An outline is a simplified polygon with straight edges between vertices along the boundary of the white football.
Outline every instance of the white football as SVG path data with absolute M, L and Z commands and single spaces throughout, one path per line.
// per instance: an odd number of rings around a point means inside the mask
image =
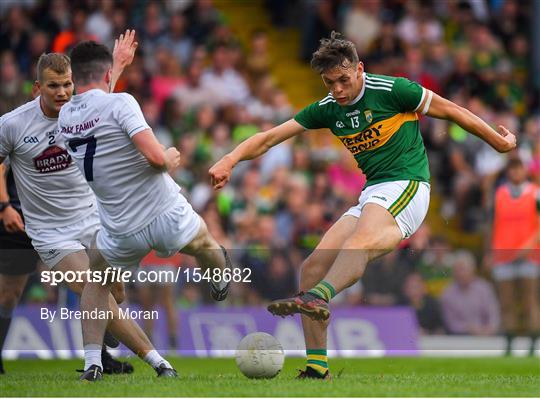
M 283 349 L 281 345 L 272 335 L 262 332 L 255 332 L 244 337 L 240 342 L 236 351 L 236 363 L 242 373 L 249 378 L 273 378 L 280 372 L 283 366 L 285 357 Z

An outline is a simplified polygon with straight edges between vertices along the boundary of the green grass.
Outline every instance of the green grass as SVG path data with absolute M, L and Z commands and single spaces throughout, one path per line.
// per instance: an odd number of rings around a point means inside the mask
M 233 359 L 213 359 L 173 358 L 172 362 L 181 375 L 176 380 L 158 380 L 151 369 L 140 360 L 132 360 L 136 369 L 133 375 L 105 376 L 104 381 L 94 384 L 78 382 L 75 370 L 83 365 L 79 360 L 22 360 L 4 362 L 8 373 L 0 377 L 0 396 L 63 396 L 67 397 L 88 396 L 219 396 L 393 396 L 540 396 L 540 363 L 538 359 L 526 358 L 397 358 L 363 359 L 331 359 L 331 366 L 334 374 L 343 369 L 342 375 L 331 381 L 295 381 L 296 369 L 303 366 L 305 360 L 298 358 L 288 358 L 282 373 L 273 380 L 249 380 L 240 374 Z

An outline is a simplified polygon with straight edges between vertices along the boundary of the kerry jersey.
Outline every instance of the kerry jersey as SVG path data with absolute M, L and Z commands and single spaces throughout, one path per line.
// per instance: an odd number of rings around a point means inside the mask
M 62 136 L 58 132 L 56 119 L 46 117 L 41 110 L 39 97 L 0 117 L 0 158 L 9 158 L 25 219 L 25 223 L 33 229 L 53 228 L 67 226 L 77 222 L 95 212 L 95 198 L 83 177 L 66 150 Z
M 136 100 L 128 93 L 114 93 L 110 94 L 98 89 L 92 89 L 80 95 L 76 95 L 62 107 L 59 118 L 59 126 L 67 144 L 68 151 L 87 180 L 97 199 L 101 223 L 109 233 L 117 236 L 128 235 L 138 231 L 150 223 L 160 214 L 173 205 L 178 198 L 180 189 L 167 172 L 158 170 L 151 166 L 132 141 L 132 137 L 146 129 L 150 129 Z
M 367 178 L 366 186 L 384 182 L 400 180 L 430 181 L 427 155 L 420 132 L 417 112 L 426 95 L 433 95 L 418 84 L 407 79 L 363 73 L 364 82 L 361 92 L 352 104 L 341 107 L 331 95 L 306 107 L 293 118 L 306 129 L 328 128 L 350 151 Z

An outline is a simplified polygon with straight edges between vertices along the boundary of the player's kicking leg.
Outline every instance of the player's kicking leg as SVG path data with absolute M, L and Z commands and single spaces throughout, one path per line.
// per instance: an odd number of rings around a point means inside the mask
M 272 314 L 283 316 L 301 312 L 307 353 L 307 367 L 298 377 L 303 378 L 329 378 L 327 359 L 326 334 L 330 312 L 328 305 L 329 300 L 337 293 L 357 282 L 369 261 L 394 249 L 401 240 L 402 235 L 393 218 L 385 209 L 375 204 L 366 204 L 358 221 L 352 217 L 345 216 L 332 227 L 312 255 L 303 266 L 301 287 L 303 291 L 295 297 L 273 301 L 267 308 Z M 333 250 L 329 245 L 337 247 L 342 247 L 339 251 Z M 312 259 L 318 256 L 322 259 Z
M 402 238 L 402 234 L 393 217 L 387 210 L 376 204 L 368 203 L 364 207 L 351 236 L 345 240 L 337 256 L 329 270 L 322 280 L 313 288 L 306 292 L 289 299 L 273 301 L 268 308 L 271 312 L 277 315 L 285 315 L 301 313 L 315 320 L 327 320 L 330 316 L 328 305 L 329 300 L 341 291 L 357 282 L 363 274 L 368 262 L 387 253 L 396 248 Z
M 120 319 L 119 314 L 119 308 L 111 293 L 113 286 L 112 282 L 102 283 L 89 281 L 84 286 L 81 297 L 81 311 L 97 310 L 97 312 L 111 310 L 113 314 L 113 320 L 99 319 L 90 320 L 83 319 L 82 324 L 85 359 L 84 371 L 80 379 L 86 381 L 96 381 L 102 378 L 101 348 L 103 343 L 103 336 L 107 328 L 129 348 L 148 364 L 153 367 L 159 377 L 176 377 L 177 373 L 167 360 L 162 357 L 155 349 L 150 341 L 136 322 L 130 319 Z M 90 257 L 90 270 L 104 271 L 108 266 L 98 250 L 91 250 L 87 252 Z
M 182 248 L 181 252 L 195 257 L 199 266 L 203 268 L 218 268 L 222 270 L 228 268 L 232 273 L 232 262 L 225 248 L 219 244 L 210 233 L 203 219 L 199 215 L 200 221 L 200 227 L 198 232 L 194 239 L 189 244 Z M 226 297 L 229 291 L 230 281 L 215 281 L 212 279 L 210 280 L 211 294 L 214 300 L 219 301 L 223 301 Z M 219 275 L 223 278 L 223 272 Z
M 333 251 L 315 251 L 303 265 L 301 288 L 308 291 L 291 298 L 272 302 L 267 309 L 274 314 L 282 316 L 301 312 L 308 353 L 308 368 L 299 377 L 326 377 L 327 360 L 326 355 L 326 335 L 327 321 L 330 315 L 328 303 L 333 296 L 355 283 L 362 276 L 368 262 L 394 249 L 402 239 L 414 233 L 424 219 L 429 203 L 429 186 L 416 182 L 399 182 L 377 187 L 364 191 L 357 206 L 345 214 L 359 218 L 355 224 L 349 218 L 343 217 L 328 231 L 317 249 L 340 248 L 339 252 Z
M 358 218 L 348 215 L 341 218 L 326 232 L 321 241 L 313 252 L 303 263 L 301 267 L 300 282 L 300 291 L 306 292 L 317 284 L 326 274 L 338 255 L 339 251 L 346 239 L 352 235 L 355 229 Z M 329 378 L 327 351 L 327 334 L 328 320 L 321 321 L 312 319 L 308 316 L 302 315 L 301 317 L 306 347 L 306 353 L 307 361 L 305 370 L 301 372 L 298 378 Z

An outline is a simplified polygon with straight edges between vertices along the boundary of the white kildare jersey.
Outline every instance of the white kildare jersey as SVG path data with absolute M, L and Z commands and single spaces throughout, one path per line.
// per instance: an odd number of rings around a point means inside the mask
M 180 188 L 167 173 L 153 168 L 138 150 L 132 141 L 133 136 L 149 128 L 138 104 L 132 96 L 126 93 L 117 93 L 109 94 L 97 88 L 72 97 L 71 101 L 62 107 L 59 118 L 59 126 L 67 144 L 68 151 L 83 174 L 97 197 L 99 212 L 102 226 L 111 234 L 119 236 L 139 231 L 150 223 L 160 214 L 172 206 L 179 197 Z
M 55 228 L 67 226 L 86 218 L 96 210 L 95 198 L 83 177 L 66 150 L 63 138 L 59 133 L 56 119 L 46 117 L 41 110 L 39 97 L 0 117 L 0 159 L 9 157 L 26 224 L 33 229 Z

